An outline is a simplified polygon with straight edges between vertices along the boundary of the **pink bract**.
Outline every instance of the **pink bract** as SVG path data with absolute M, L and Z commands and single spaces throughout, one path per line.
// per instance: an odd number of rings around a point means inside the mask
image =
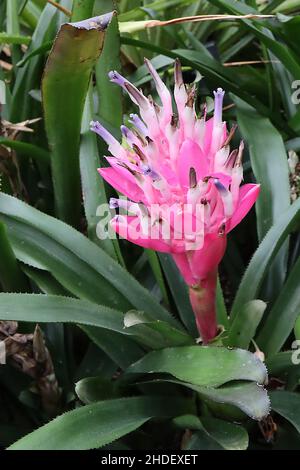
M 230 151 L 230 142 L 234 133 L 234 128 L 228 133 L 222 115 L 224 91 L 219 88 L 214 92 L 215 106 L 213 119 L 206 119 L 206 112 L 199 118 L 195 111 L 195 86 L 184 85 L 180 62 L 175 60 L 175 81 L 174 94 L 176 109 L 174 113 L 171 94 L 150 62 L 144 60 L 154 80 L 161 105 L 156 104 L 151 97 L 147 97 L 117 72 L 110 72 L 109 76 L 112 82 L 118 84 L 127 91 L 132 101 L 139 106 L 139 115 L 131 115 L 130 128 L 122 125 L 123 146 L 98 122 L 91 122 L 91 128 L 105 140 L 113 157 L 106 157 L 111 167 L 98 169 L 105 180 L 129 200 L 115 199 L 111 200 L 111 207 L 127 209 L 130 215 L 116 216 L 111 222 L 113 228 L 121 236 L 143 247 L 171 254 L 189 288 L 191 303 L 195 314 L 197 326 L 202 339 L 205 344 L 217 335 L 215 304 L 215 295 L 218 266 L 226 250 L 226 236 L 247 214 L 257 199 L 260 190 L 259 185 L 251 184 L 240 186 L 243 178 L 242 159 L 243 141 L 237 150 Z

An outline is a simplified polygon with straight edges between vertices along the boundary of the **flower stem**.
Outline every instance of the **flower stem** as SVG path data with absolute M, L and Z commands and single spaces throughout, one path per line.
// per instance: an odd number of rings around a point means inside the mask
M 217 270 L 215 270 L 202 279 L 198 285 L 189 288 L 190 301 L 196 318 L 197 327 L 204 344 L 206 344 L 214 338 L 217 334 L 216 311 L 216 294 L 217 274 Z

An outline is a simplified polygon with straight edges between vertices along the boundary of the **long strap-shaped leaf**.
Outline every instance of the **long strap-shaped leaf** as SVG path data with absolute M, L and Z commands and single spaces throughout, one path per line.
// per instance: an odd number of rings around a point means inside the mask
M 170 374 L 180 380 L 189 383 L 205 387 L 218 387 L 228 382 L 236 380 L 245 380 L 254 381 L 260 384 L 264 384 L 267 379 L 267 371 L 265 365 L 253 354 L 248 351 L 240 349 L 229 349 L 221 347 L 205 346 L 201 347 L 197 346 L 183 346 L 185 347 L 168 348 L 158 351 L 153 351 L 149 353 L 127 369 L 127 377 L 131 374 L 160 373 L 165 373 Z
M 8 139 L 9 138 L 0 137 L 0 145 L 4 145 L 4 146 L 15 150 L 20 155 L 24 155 L 45 163 L 50 163 L 50 156 L 49 152 L 33 144 L 16 140 Z
M 166 321 L 178 327 L 179 323 L 124 269 L 100 248 L 90 241 L 83 235 L 68 225 L 33 208 L 17 199 L 0 192 L 0 218 L 6 223 L 11 243 L 20 260 L 41 266 L 50 271 L 59 282 L 75 296 L 112 307 L 116 307 L 120 310 L 125 311 L 133 307 L 146 312 L 154 318 Z
M 90 122 L 94 119 L 93 96 L 93 89 L 91 85 L 86 99 L 84 112 L 83 113 L 81 133 L 80 154 L 80 167 L 81 181 L 84 209 L 87 222 L 87 228 L 88 236 L 92 241 L 100 246 L 114 259 L 118 259 L 116 247 L 118 243 L 117 239 L 113 240 L 108 238 L 104 239 L 97 238 L 97 224 L 99 220 L 98 213 L 98 208 L 106 207 L 101 204 L 107 204 L 107 198 L 105 192 L 104 180 L 99 175 L 97 170 L 100 165 L 98 153 L 96 135 L 90 131 Z
M 150 419 L 155 417 L 164 418 L 178 416 L 192 411 L 192 406 L 190 400 L 174 397 L 155 397 L 134 397 L 123 399 L 106 400 L 82 407 L 62 415 L 13 444 L 9 449 L 14 450 L 81 450 L 99 448 L 133 431 Z
M 254 337 L 258 326 L 262 318 L 267 305 L 266 303 L 258 299 L 249 302 L 245 304 L 233 321 L 229 330 L 228 338 L 225 339 L 225 344 L 232 347 L 237 347 L 241 348 L 248 349 L 252 338 Z
M 300 397 L 298 393 L 296 393 L 285 391 L 271 391 L 271 398 L 272 408 L 279 414 L 288 420 L 296 429 L 300 434 Z
M 234 382 L 223 387 L 215 389 L 214 388 L 190 386 L 193 390 L 197 390 L 202 398 L 207 398 L 217 403 L 233 405 L 237 407 L 242 411 L 253 419 L 259 421 L 268 415 L 270 411 L 270 400 L 266 390 L 255 382 Z
M 237 120 L 243 137 L 249 147 L 252 168 L 256 178 L 257 182 L 261 184 L 261 190 L 260 195 L 256 203 L 257 225 L 258 236 L 261 241 L 269 229 L 290 206 L 290 195 L 289 172 L 286 152 L 281 135 L 268 119 L 258 114 L 255 109 L 249 106 L 244 102 L 236 98 L 235 101 L 237 108 Z M 273 299 L 280 290 L 284 281 L 286 273 L 289 243 L 288 238 L 272 263 L 265 291 L 267 300 Z M 259 127 L 260 132 L 256 132 Z
M 125 369 L 132 363 L 137 361 L 144 353 L 143 349 L 135 342 L 134 338 L 114 331 L 109 329 L 100 328 L 88 325 L 84 325 L 80 324 L 81 328 L 97 346 L 105 352 L 121 369 Z M 49 272 L 36 269 L 29 266 L 23 266 L 24 271 L 34 283 L 38 286 L 41 291 L 49 296 L 52 295 L 67 297 L 71 298 L 71 294 L 62 287 L 53 277 Z M 55 311 L 51 321 L 57 319 L 57 315 Z M 23 312 L 25 321 L 28 315 L 24 310 Z M 48 314 L 47 319 L 47 324 L 51 318 Z M 58 321 L 62 321 L 60 317 Z
M 123 313 L 115 310 L 86 301 L 61 296 L 38 294 L 28 294 L 0 293 L 0 318 L 3 320 L 10 320 L 36 322 L 50 322 L 75 323 L 95 326 L 119 332 L 126 334 L 123 328 Z
M 164 322 L 153 321 L 145 318 L 137 312 L 133 311 L 124 316 L 122 312 L 100 305 L 91 302 L 55 295 L 23 294 L 0 294 L 0 318 L 3 320 L 12 320 L 36 322 L 68 322 L 97 327 L 116 332 L 125 335 L 131 335 L 140 343 L 145 346 L 155 349 L 159 349 L 169 345 L 175 346 L 194 343 L 192 338 L 177 329 L 173 328 Z M 86 333 L 90 333 L 93 340 L 93 331 L 89 328 Z M 94 333 L 97 338 L 97 330 Z M 87 328 L 83 328 L 85 332 Z
M 300 286 L 299 282 L 300 270 L 300 259 L 299 257 L 289 275 L 289 276 L 268 316 L 264 325 L 258 336 L 257 340 L 259 345 L 266 355 L 272 356 L 279 351 L 287 339 L 294 327 L 297 318 L 300 312 Z
M 44 73 L 42 88 L 45 122 L 50 148 L 52 152 L 52 166 L 55 200 L 58 216 L 74 226 L 79 226 L 81 203 L 79 163 L 79 150 L 81 122 L 84 104 L 93 67 L 103 47 L 105 31 L 113 15 L 109 13 L 100 17 L 91 18 L 77 23 L 66 23 L 62 25 L 49 56 Z
M 268 28 L 265 27 L 268 26 L 267 20 L 259 22 L 255 21 L 250 21 L 244 18 L 243 22 L 250 31 L 265 44 L 290 72 L 296 80 L 300 73 L 300 67 L 299 62 L 293 51 L 286 45 L 275 39 Z M 210 0 L 211 3 L 230 13 L 237 14 L 259 13 L 258 11 L 237 0 Z
M 268 269 L 271 265 L 272 261 L 289 234 L 300 224 L 300 199 L 297 199 L 290 207 L 279 219 L 277 223 L 271 228 L 256 251 L 244 275 L 234 301 L 231 316 L 232 320 L 235 317 L 247 302 L 258 297 L 259 291 Z
M 0 251 L 1 255 L 0 260 L 0 284 L 5 292 L 26 292 L 28 287 L 25 276 L 22 272 L 16 259 L 8 239 L 7 235 L 7 231 L 5 226 L 0 220 Z
M 235 101 L 237 108 L 237 121 L 243 137 L 248 145 L 251 159 L 251 165 L 257 180 L 261 185 L 261 192 L 256 205 L 256 209 L 258 221 L 258 231 L 259 239 L 262 240 L 269 229 L 278 219 L 278 217 L 288 209 L 290 205 L 289 171 L 286 152 L 282 138 L 280 134 L 267 118 L 260 116 L 255 109 L 249 106 L 244 102 L 236 98 Z M 260 132 L 256 132 L 259 127 Z
M 24 67 L 18 71 L 13 89 L 13 94 L 9 120 L 12 122 L 20 122 L 27 119 L 32 116 L 32 99 L 29 95 L 29 91 L 39 86 L 41 62 L 41 56 L 35 56 L 32 60 L 28 61 Z M 23 58 L 24 59 L 29 57 L 32 52 L 46 42 L 53 39 L 55 32 L 55 22 L 57 15 L 57 10 L 52 4 L 46 4 L 46 5 L 42 12 L 38 23 L 32 36 L 32 39 L 28 49 Z

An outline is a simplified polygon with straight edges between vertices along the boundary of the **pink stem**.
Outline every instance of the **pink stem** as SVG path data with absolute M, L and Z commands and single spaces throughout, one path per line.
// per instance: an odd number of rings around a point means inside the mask
M 204 344 L 206 344 L 217 335 L 216 310 L 216 294 L 217 274 L 217 270 L 215 270 L 202 279 L 197 287 L 189 287 L 190 300 L 196 319 L 197 327 Z

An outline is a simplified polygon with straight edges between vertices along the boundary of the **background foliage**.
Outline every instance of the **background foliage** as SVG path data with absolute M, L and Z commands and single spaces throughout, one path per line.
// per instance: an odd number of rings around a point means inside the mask
M 300 235 L 300 166 L 296 154 L 300 149 L 300 109 L 295 100 L 300 78 L 300 58 L 298 37 L 300 2 L 295 0 L 278 1 L 192 0 L 89 0 L 83 1 L 7 0 L 0 3 L 0 79 L 5 83 L 6 104 L 1 106 L 0 168 L 1 174 L 0 217 L 0 340 L 5 341 L 8 356 L 6 365 L 0 365 L 0 446 L 18 449 L 84 449 L 105 446 L 112 449 L 167 448 L 202 449 L 300 449 L 300 366 L 292 357 L 295 339 L 300 340 Z M 247 145 L 244 171 L 245 181 L 259 181 L 263 190 L 254 210 L 230 236 L 227 251 L 219 271 L 218 320 L 225 328 L 223 335 L 209 348 L 195 345 L 195 326 L 185 286 L 170 257 L 134 247 L 123 240 L 99 240 L 96 234 L 98 206 L 112 195 L 96 171 L 108 149 L 88 130 L 91 119 L 98 118 L 119 139 L 123 114 L 127 119 L 133 107 L 119 89 L 108 81 L 108 70 L 122 70 L 130 81 L 155 95 L 142 58 L 149 57 L 171 88 L 174 58 L 181 58 L 186 82 L 197 81 L 199 110 L 205 101 L 212 112 L 212 90 L 221 85 L 227 92 L 224 119 L 238 125 L 235 144 L 243 137 Z M 147 21 L 217 14 L 230 15 L 274 15 L 270 17 L 213 20 L 147 27 Z M 107 18 L 101 31 L 65 25 L 115 10 L 119 15 Z M 267 369 L 261 360 L 263 352 Z

